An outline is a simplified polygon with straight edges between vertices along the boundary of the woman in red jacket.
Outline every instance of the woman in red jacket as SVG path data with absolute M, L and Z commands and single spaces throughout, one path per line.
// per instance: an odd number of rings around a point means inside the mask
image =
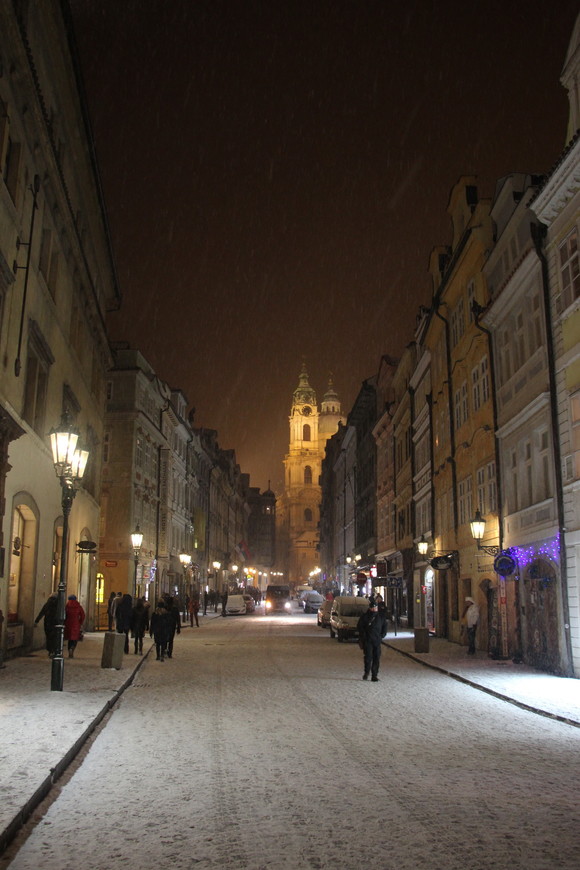
M 65 609 L 65 620 L 64 637 L 68 642 L 68 652 L 69 658 L 73 658 L 75 649 L 79 640 L 82 635 L 82 626 L 85 620 L 85 614 L 84 610 L 78 601 L 75 595 L 69 595 Z

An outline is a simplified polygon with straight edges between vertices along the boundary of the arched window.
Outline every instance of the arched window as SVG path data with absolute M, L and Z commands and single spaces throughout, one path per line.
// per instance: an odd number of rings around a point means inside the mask
M 309 485 L 313 484 L 312 483 L 312 468 L 309 466 L 305 466 L 304 471 L 304 484 Z
M 311 439 L 311 428 L 309 424 L 304 424 L 303 427 L 303 440 L 306 441 L 310 441 Z
M 304 510 L 304 518 L 305 522 L 312 522 L 313 516 L 312 511 L 309 507 Z

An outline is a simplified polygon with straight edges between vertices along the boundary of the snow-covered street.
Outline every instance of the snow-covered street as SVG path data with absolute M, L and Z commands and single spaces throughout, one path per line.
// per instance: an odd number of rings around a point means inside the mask
M 362 655 L 356 643 L 339 644 L 316 625 L 316 617 L 294 612 L 291 617 L 255 615 L 203 621 L 201 629 L 185 629 L 176 640 L 173 659 L 160 663 L 151 654 L 78 767 L 24 841 L 21 837 L 0 863 L 15 870 L 103 870 L 122 862 L 142 870 L 201 868 L 417 868 L 520 868 L 549 870 L 578 867 L 580 753 L 578 729 L 526 712 L 384 649 L 379 683 L 362 682 Z

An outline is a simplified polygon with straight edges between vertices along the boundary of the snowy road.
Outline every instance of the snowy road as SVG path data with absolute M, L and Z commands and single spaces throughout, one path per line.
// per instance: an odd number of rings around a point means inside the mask
M 361 654 L 355 643 L 339 644 L 316 626 L 316 617 L 296 613 L 289 617 L 251 616 L 207 619 L 200 629 L 186 629 L 176 640 L 174 660 L 159 663 L 151 655 L 80 765 L 8 863 L 11 870 L 107 870 L 120 862 L 140 870 L 196 868 L 397 868 L 550 870 L 579 867 L 579 828 L 580 739 L 577 729 L 521 710 L 385 649 L 379 683 L 363 682 Z

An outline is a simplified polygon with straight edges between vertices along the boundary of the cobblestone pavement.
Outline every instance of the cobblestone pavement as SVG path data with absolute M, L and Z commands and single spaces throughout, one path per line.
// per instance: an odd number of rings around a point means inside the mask
M 143 870 L 151 868 L 398 868 L 523 868 L 537 870 L 578 867 L 578 795 L 580 729 L 566 722 L 537 715 L 412 660 L 412 638 L 403 636 L 387 641 L 404 649 L 384 649 L 379 683 L 362 682 L 361 654 L 355 643 L 339 644 L 316 626 L 316 617 L 297 614 L 287 617 L 206 618 L 199 629 L 185 629 L 177 640 L 174 659 L 161 663 L 147 657 L 73 773 L 53 788 L 54 801 L 43 804 L 0 861 L 1 867 L 102 870 L 123 859 Z M 34 767 L 39 781 L 52 764 L 89 728 L 91 720 L 132 677 L 136 657 L 126 656 L 122 672 L 98 670 L 100 637 L 89 637 L 75 660 L 65 664 L 65 692 L 49 693 L 50 669 L 40 657 L 10 663 L 0 674 L 0 722 L 13 750 L 0 749 L 0 762 L 14 805 L 32 795 Z M 579 681 L 557 681 L 573 693 Z M 504 666 L 499 672 L 509 684 L 509 675 Z

